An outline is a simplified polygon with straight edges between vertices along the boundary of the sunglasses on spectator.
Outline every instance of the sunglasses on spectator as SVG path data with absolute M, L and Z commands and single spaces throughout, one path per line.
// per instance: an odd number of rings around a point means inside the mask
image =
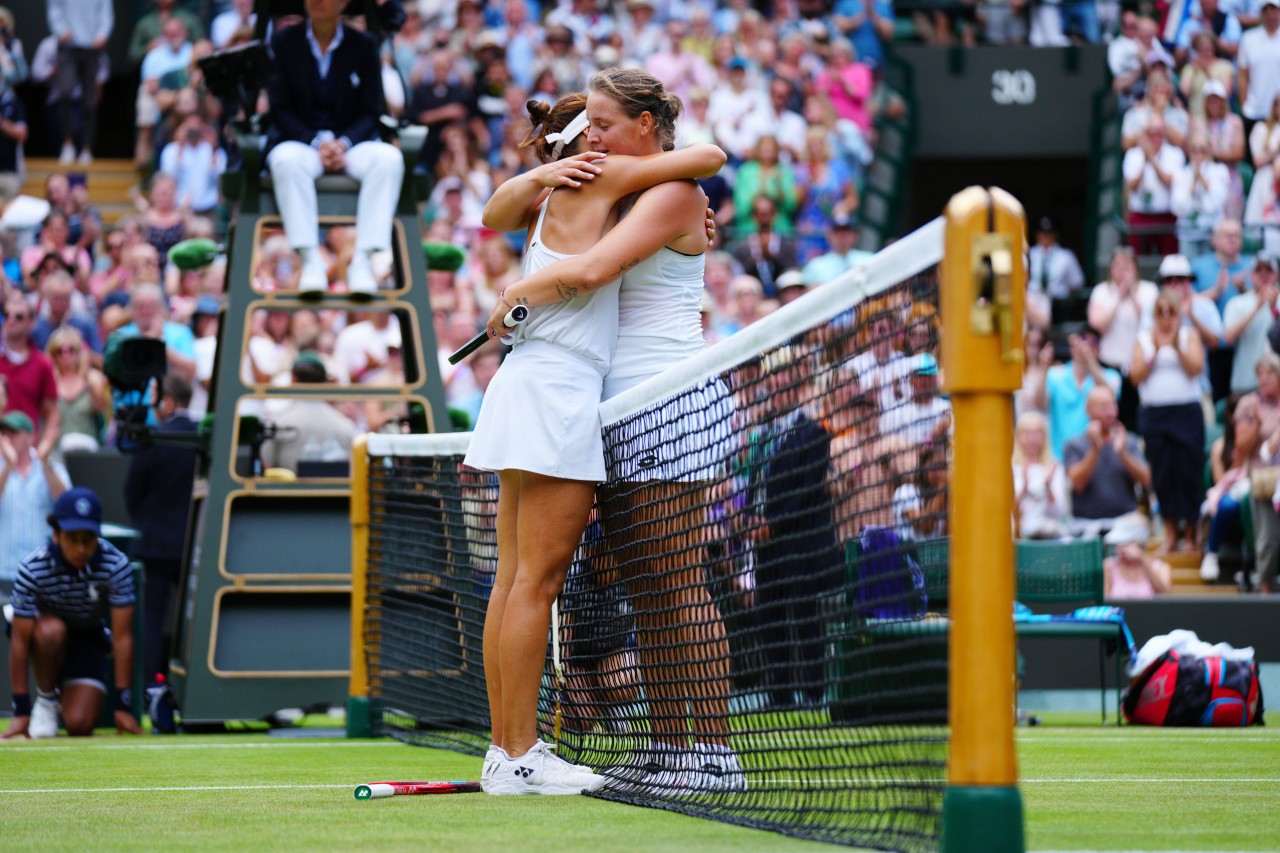
M 1176 310 L 1167 306 L 1163 307 L 1157 308 L 1155 312 L 1157 316 L 1173 316 L 1177 314 Z
M 3 315 L 5 320 L 12 320 L 16 322 L 22 322 L 30 319 L 31 315 L 28 313 L 11 313 L 6 315 Z
M 71 354 L 78 354 L 82 348 L 75 346 L 68 345 L 55 348 L 52 352 L 56 355 Z

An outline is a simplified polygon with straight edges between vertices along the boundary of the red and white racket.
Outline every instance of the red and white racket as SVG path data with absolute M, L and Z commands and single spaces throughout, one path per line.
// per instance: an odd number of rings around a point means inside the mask
M 365 800 L 406 795 L 419 795 L 465 793 L 479 792 L 482 786 L 477 782 L 456 780 L 452 781 L 388 782 L 379 782 L 357 785 L 354 794 L 356 800 Z

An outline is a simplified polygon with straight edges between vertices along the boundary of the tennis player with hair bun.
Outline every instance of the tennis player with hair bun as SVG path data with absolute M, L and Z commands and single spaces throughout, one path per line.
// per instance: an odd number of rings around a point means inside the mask
M 618 788 L 651 791 L 739 791 L 747 788 L 743 769 L 728 740 L 729 649 L 723 621 L 702 579 L 703 532 L 707 523 L 708 487 L 717 474 L 705 460 L 726 458 L 715 423 L 728 421 L 728 394 L 711 382 L 692 390 L 683 400 L 677 429 L 643 431 L 607 449 L 611 478 L 601 501 L 606 537 L 620 537 L 605 547 L 620 556 L 634 609 L 652 740 L 628 765 L 607 771 Z M 710 242 L 705 218 L 706 198 L 694 180 L 682 179 L 656 185 L 637 196 L 616 226 L 586 253 L 539 270 L 507 288 L 488 321 L 490 332 L 501 332 L 503 316 L 515 305 L 548 306 L 616 289 L 607 286 L 621 274 L 617 344 L 603 390 L 606 401 L 702 350 L 700 315 L 706 251 Z M 619 155 L 651 155 L 672 150 L 681 101 L 652 76 L 636 69 L 610 68 L 592 76 L 587 101 L 590 146 L 613 160 Z M 677 443 L 665 440 L 677 432 L 688 437 Z
M 617 339 L 618 289 L 605 287 L 532 310 L 526 322 L 511 329 L 501 323 L 489 329 L 514 347 L 485 394 L 465 464 L 499 474 L 497 525 L 498 568 L 487 611 L 483 639 L 484 662 L 494 740 L 485 758 L 481 787 L 490 794 L 575 794 L 601 787 L 606 778 L 557 757 L 536 733 L 537 699 L 546 656 L 551 607 L 560 590 L 589 517 L 597 484 L 606 478 L 598 403 Z M 603 166 L 604 154 L 585 152 L 585 95 L 565 95 L 551 108 L 535 100 L 527 103 L 532 129 L 522 144 L 533 147 L 544 165 L 503 184 L 489 203 L 505 211 L 504 230 L 530 229 L 523 266 L 525 275 L 590 248 L 617 219 L 617 200 L 660 182 L 715 174 L 726 156 L 715 146 L 704 145 L 648 158 L 613 157 Z M 500 229 L 487 206 L 483 224 Z M 698 208 L 700 228 L 704 206 Z

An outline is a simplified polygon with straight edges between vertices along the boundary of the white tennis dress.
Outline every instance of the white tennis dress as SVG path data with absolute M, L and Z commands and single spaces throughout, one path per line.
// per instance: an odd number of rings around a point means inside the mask
M 502 340 L 514 346 L 485 393 L 464 464 L 473 468 L 492 471 L 515 469 L 566 479 L 600 482 L 606 478 L 599 411 L 603 380 L 611 364 L 618 331 L 619 291 L 612 283 L 568 302 L 532 308 L 528 319 Z M 547 195 L 540 212 L 522 266 L 526 277 L 557 261 L 574 256 L 549 250 L 542 242 L 542 230 L 551 195 Z
M 700 316 L 701 297 L 704 284 L 705 255 L 686 255 L 665 246 L 624 274 L 619 292 L 619 331 L 613 362 L 604 382 L 604 399 L 610 399 L 704 349 Z M 732 397 L 718 378 L 711 378 L 701 385 L 685 391 L 650 415 L 626 419 L 607 428 L 606 455 L 610 479 L 680 481 L 708 480 L 714 477 L 727 450 L 726 437 L 731 431 Z

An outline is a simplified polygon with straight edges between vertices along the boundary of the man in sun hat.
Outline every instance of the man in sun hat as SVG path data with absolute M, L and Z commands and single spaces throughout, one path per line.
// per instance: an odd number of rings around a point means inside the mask
M 53 530 L 49 541 L 22 560 L 13 590 L 11 623 L 6 609 L 6 628 L 11 634 L 11 686 L 13 697 L 13 721 L 0 738 L 21 737 L 44 738 L 57 736 L 60 716 L 69 736 L 90 735 L 108 697 L 108 677 L 115 686 L 115 724 L 121 733 L 141 733 L 130 710 L 134 647 L 132 624 L 136 596 L 128 558 L 101 536 L 102 507 L 98 496 L 86 487 L 75 487 L 60 493 L 47 520 Z M 36 694 L 33 702 L 28 675 L 28 668 L 34 669 Z M 108 674 L 106 656 L 114 651 L 114 672 Z

